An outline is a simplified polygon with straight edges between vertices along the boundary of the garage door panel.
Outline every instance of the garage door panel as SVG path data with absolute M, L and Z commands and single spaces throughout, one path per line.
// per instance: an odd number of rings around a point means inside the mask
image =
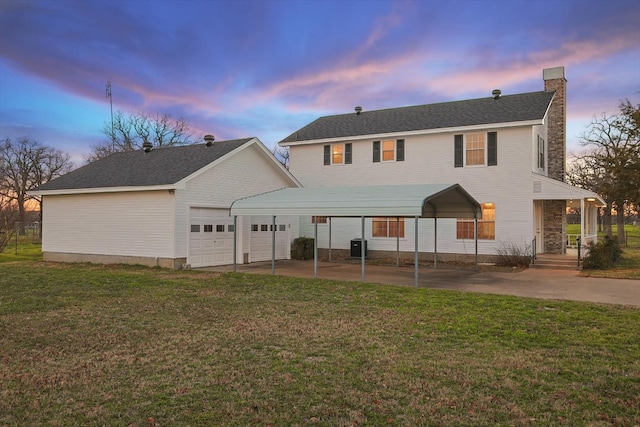
M 233 224 L 233 219 L 228 217 L 228 211 L 224 209 L 191 208 L 190 217 L 191 232 L 189 236 L 189 247 L 188 262 L 194 267 L 199 267 L 221 265 L 229 264 L 233 262 L 233 232 L 227 232 Z
M 251 225 L 250 254 L 250 261 L 252 262 L 272 260 L 272 236 L 273 218 L 265 216 L 261 217 L 252 217 Z M 288 226 L 280 221 L 276 221 L 275 244 L 275 259 L 287 259 L 288 234 L 287 230 Z

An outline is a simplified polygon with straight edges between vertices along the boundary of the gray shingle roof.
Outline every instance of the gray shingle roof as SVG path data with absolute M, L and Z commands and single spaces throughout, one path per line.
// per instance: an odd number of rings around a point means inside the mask
M 247 138 L 238 140 L 216 141 L 211 147 L 201 144 L 154 149 L 147 153 L 141 150 L 115 153 L 103 159 L 94 162 L 72 171 L 37 188 L 33 191 L 79 189 L 117 187 L 169 185 L 174 184 L 255 138 Z
M 365 111 L 358 115 L 354 113 L 321 117 L 280 141 L 283 146 L 289 143 L 322 139 L 404 132 L 500 123 L 517 122 L 543 119 L 555 92 L 538 91 L 529 93 L 501 96 L 498 100 L 490 97 L 468 100 L 369 111 Z

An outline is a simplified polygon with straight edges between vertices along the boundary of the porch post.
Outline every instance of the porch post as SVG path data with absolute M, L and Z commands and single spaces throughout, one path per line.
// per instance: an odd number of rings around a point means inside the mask
M 434 269 L 437 268 L 437 216 L 434 216 L 434 268 L 433 266 Z
M 419 217 L 415 215 L 415 221 L 414 240 L 415 240 L 414 244 L 415 248 L 414 255 L 414 287 L 418 287 L 419 272 L 418 263 L 419 244 L 418 241 L 418 229 Z
M 400 222 L 399 217 L 396 217 L 396 265 L 398 268 L 399 264 L 399 226 Z
M 275 275 L 275 251 L 276 231 L 276 215 L 272 216 L 272 275 Z
M 329 237 L 328 235 L 329 242 L 329 249 L 328 247 L 329 253 L 329 262 L 332 262 L 332 255 L 331 251 L 332 247 L 332 218 L 330 217 L 328 217 L 329 227 Z
M 318 257 L 317 250 L 318 246 L 317 242 L 318 238 L 318 227 L 317 223 L 319 217 L 315 216 L 314 233 L 314 278 L 318 278 Z
M 587 207 L 585 204 L 584 198 L 582 198 L 580 202 L 580 219 L 581 229 L 580 244 L 582 244 L 582 242 L 586 242 L 585 238 L 587 234 L 587 232 L 586 234 L 587 228 L 590 224 L 588 222 L 586 209 Z
M 361 281 L 365 283 L 365 228 L 365 216 L 361 217 Z
M 475 247 L 475 261 L 476 269 L 478 269 L 478 224 L 477 211 L 474 217 L 474 227 Z
M 233 219 L 234 225 L 234 230 L 233 249 L 233 272 L 237 272 L 237 215 L 234 215 Z

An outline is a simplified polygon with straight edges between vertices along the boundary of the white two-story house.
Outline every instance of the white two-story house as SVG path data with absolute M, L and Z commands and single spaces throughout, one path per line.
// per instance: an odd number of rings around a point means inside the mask
M 505 245 L 531 246 L 536 253 L 566 253 L 566 207 L 581 206 L 583 243 L 596 236 L 596 205 L 603 203 L 597 194 L 565 184 L 566 128 L 566 82 L 563 66 L 543 70 L 544 91 L 503 96 L 498 89 L 485 98 L 369 111 L 357 107 L 354 113 L 322 117 L 293 133 L 278 143 L 289 148 L 290 171 L 304 187 L 330 187 L 448 183 L 461 185 L 482 207 L 482 218 L 475 227 L 473 218 L 441 219 L 433 228 L 433 219 L 420 218 L 419 235 L 421 257 L 428 259 L 434 251 L 433 234 L 437 233 L 437 253 L 440 260 L 468 259 L 475 251 L 475 235 L 477 229 L 478 253 L 489 257 Z M 353 239 L 366 239 L 368 257 L 387 257 L 397 252 L 413 257 L 415 223 L 407 218 L 385 217 L 368 217 L 363 235 L 357 218 L 309 217 L 300 218 L 300 235 L 314 237 L 315 221 L 321 230 L 318 234 L 318 248 L 331 249 L 336 257 L 342 249 L 347 256 Z

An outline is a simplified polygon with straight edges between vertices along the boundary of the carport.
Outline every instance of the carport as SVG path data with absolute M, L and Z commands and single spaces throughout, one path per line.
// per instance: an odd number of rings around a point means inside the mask
M 231 205 L 230 212 L 236 225 L 238 216 L 269 215 L 273 217 L 272 249 L 275 249 L 275 219 L 277 215 L 316 216 L 361 218 L 361 235 L 364 240 L 365 232 L 365 218 L 374 217 L 393 217 L 414 218 L 415 222 L 414 274 L 417 287 L 419 274 L 418 257 L 419 252 L 418 223 L 419 218 L 434 218 L 434 251 L 437 256 L 437 218 L 474 218 L 475 252 L 475 261 L 477 266 L 478 256 L 477 228 L 479 216 L 481 216 L 481 205 L 458 184 L 420 184 L 413 185 L 320 187 L 312 188 L 286 188 L 237 200 Z M 318 255 L 318 232 L 316 220 L 314 231 L 314 277 L 317 277 Z M 365 282 L 365 251 L 361 249 L 361 279 Z M 234 230 L 234 271 L 236 271 L 236 245 L 237 237 Z M 275 257 L 272 255 L 272 274 L 275 274 Z

